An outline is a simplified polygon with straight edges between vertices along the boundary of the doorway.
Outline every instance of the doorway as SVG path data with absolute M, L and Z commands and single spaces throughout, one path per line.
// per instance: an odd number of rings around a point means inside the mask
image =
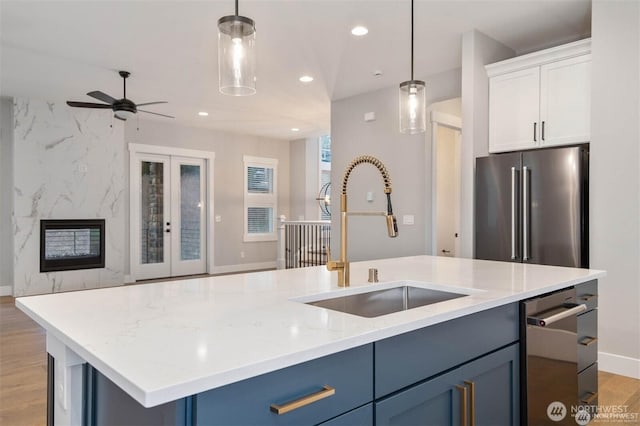
M 457 257 L 460 252 L 460 217 L 461 173 L 460 165 L 461 151 L 461 121 L 459 117 L 438 111 L 431 111 L 432 136 L 432 251 L 433 255 L 449 257 Z
M 160 153 L 152 153 L 153 149 L 135 146 L 136 150 L 131 152 L 130 165 L 130 181 L 131 271 L 134 279 L 139 280 L 202 274 L 208 272 L 212 238 L 210 216 L 212 195 L 210 187 L 211 163 L 208 158 L 202 156 L 198 157 L 196 152 L 188 152 L 189 156 L 177 154 L 185 154 L 184 149 Z

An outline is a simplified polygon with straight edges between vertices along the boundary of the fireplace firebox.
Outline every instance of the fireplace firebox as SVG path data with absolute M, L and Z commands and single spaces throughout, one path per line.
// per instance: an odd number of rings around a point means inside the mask
M 101 268 L 105 268 L 105 219 L 74 219 L 70 220 L 40 220 L 40 272 Z

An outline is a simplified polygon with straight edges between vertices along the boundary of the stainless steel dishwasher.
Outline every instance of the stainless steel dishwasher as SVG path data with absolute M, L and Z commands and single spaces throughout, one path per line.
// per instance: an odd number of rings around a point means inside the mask
M 576 415 L 581 414 L 586 410 L 597 405 L 597 377 L 586 386 L 583 379 L 586 370 L 598 372 L 595 360 L 586 366 L 582 346 L 592 346 L 597 340 L 595 327 L 584 330 L 585 321 L 578 318 L 590 309 L 589 303 L 578 303 L 583 300 L 577 300 L 575 287 L 522 302 L 521 311 L 522 337 L 521 358 L 523 369 L 523 386 L 521 398 L 522 422 L 531 426 L 558 424 L 576 425 Z

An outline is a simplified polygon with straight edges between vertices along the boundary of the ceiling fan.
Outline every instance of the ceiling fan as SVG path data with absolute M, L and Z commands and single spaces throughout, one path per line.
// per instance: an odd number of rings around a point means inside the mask
M 67 101 L 67 104 L 72 107 L 104 109 L 112 109 L 114 112 L 114 117 L 123 121 L 134 116 L 138 111 L 150 114 L 157 115 L 169 118 L 175 118 L 175 117 L 167 115 L 144 110 L 138 109 L 139 106 L 167 103 L 167 101 L 160 101 L 137 104 L 126 98 L 126 80 L 131 74 L 126 71 L 119 71 L 119 75 L 123 78 L 123 90 L 124 94 L 122 99 L 116 99 L 106 93 L 99 91 L 93 91 L 86 94 L 105 103 L 94 103 L 74 101 Z

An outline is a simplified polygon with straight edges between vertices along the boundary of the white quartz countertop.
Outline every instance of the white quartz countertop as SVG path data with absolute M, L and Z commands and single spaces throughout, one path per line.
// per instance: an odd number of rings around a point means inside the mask
M 440 257 L 418 256 L 351 263 L 351 288 L 337 287 L 337 274 L 318 267 L 190 279 L 18 298 L 15 303 L 49 333 L 119 386 L 145 407 L 154 406 L 241 380 L 395 335 L 602 277 L 603 271 Z M 411 281 L 411 285 L 469 294 L 460 298 L 373 318 L 365 318 L 305 304 L 299 301 L 315 300 L 319 294 L 336 292 L 345 295 L 374 287 L 392 286 L 399 281 Z M 380 284 L 367 284 L 367 270 L 370 266 L 379 269 Z

